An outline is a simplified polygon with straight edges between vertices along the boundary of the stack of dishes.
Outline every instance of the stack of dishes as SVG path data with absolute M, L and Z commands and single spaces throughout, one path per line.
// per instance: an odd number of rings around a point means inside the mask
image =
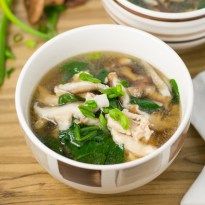
M 130 0 L 102 0 L 104 6 L 107 12 L 110 16 L 116 23 L 125 25 L 133 27 L 149 32 L 158 37 L 167 43 L 173 48 L 177 50 L 191 48 L 205 43 L 205 0 L 194 0 L 184 1 L 186 4 L 192 2 L 193 6 L 197 6 L 184 11 L 184 7 L 180 12 L 180 6 L 174 8 L 179 10 L 173 12 L 166 9 L 165 11 L 161 10 L 157 10 L 155 6 L 149 8 L 144 6 L 149 3 L 154 5 L 158 2 L 163 2 L 162 0 L 144 0 L 138 1 Z M 172 0 L 164 2 L 171 2 L 176 4 L 176 2 L 183 2 L 183 0 L 175 1 L 177 0 Z M 197 7 L 200 3 L 201 7 Z

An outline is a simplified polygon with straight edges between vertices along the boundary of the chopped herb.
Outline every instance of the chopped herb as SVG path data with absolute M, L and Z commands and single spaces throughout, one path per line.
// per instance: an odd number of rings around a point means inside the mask
M 156 103 L 150 100 L 151 99 L 142 98 L 144 99 L 138 98 L 131 96 L 131 98 L 130 103 L 133 104 L 137 104 L 139 106 L 140 110 L 145 111 L 149 113 L 153 112 L 160 109 L 162 107 L 160 106 Z
M 92 52 L 94 53 L 89 53 L 87 56 L 88 60 L 95 61 L 101 59 L 103 55 L 101 52 Z
M 16 43 L 18 43 L 22 41 L 23 39 L 23 35 L 20 33 L 16 33 L 13 37 L 13 41 Z
M 79 78 L 84 81 L 87 81 L 95 83 L 101 83 L 101 81 L 93 76 L 93 75 L 90 74 L 85 72 L 81 72 L 83 73 L 80 73 Z
M 107 78 L 108 72 L 106 69 L 101 69 L 100 71 L 96 76 L 97 78 L 101 80 L 101 82 L 103 82 L 104 84 L 105 80 L 106 76 Z
M 107 121 L 104 115 L 101 113 L 99 117 L 99 122 L 100 124 L 99 125 L 102 130 L 103 130 L 107 129 Z
M 120 83 L 121 85 L 125 87 L 129 87 L 129 82 L 125 80 L 121 80 Z
M 130 124 L 129 118 L 121 111 L 119 109 L 115 108 L 109 111 L 109 113 L 110 117 L 114 119 L 114 120 L 119 122 L 119 123 L 122 127 L 123 129 L 127 130 L 129 128 Z
M 63 105 L 69 103 L 75 102 L 79 100 L 79 97 L 75 96 L 74 94 L 70 94 L 66 93 L 66 94 L 61 95 L 58 100 L 58 104 L 61 105 Z
M 171 78 L 170 83 L 172 91 L 172 102 L 175 103 L 179 103 L 180 99 L 180 97 L 177 83 L 176 82 L 173 78 L 172 80 Z
M 35 40 L 29 39 L 24 41 L 24 45 L 28 48 L 35 48 L 37 46 L 37 42 Z
M 85 117 L 91 118 L 95 118 L 95 114 L 93 113 L 97 107 L 97 103 L 93 100 L 89 100 L 87 101 L 82 105 L 79 106 L 79 108 L 82 113 Z
M 120 85 L 118 85 L 114 87 L 108 88 L 102 91 L 102 93 L 106 94 L 108 97 L 109 98 L 114 98 L 119 97 L 124 95 L 123 88 L 122 90 L 122 85 L 118 84 Z
M 88 67 L 88 63 L 80 61 L 70 61 L 70 62 L 63 64 L 61 68 L 61 71 L 64 77 L 64 79 L 65 81 L 69 79 L 74 75 L 78 73 L 87 69 Z
M 113 109 L 114 108 L 118 108 L 119 110 L 123 110 L 123 108 L 119 100 L 115 98 L 111 98 L 113 99 L 109 99 L 109 108 Z

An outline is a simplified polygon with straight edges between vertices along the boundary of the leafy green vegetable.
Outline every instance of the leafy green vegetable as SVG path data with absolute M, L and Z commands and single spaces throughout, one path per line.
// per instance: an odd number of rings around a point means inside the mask
M 93 113 L 97 107 L 97 103 L 93 100 L 89 100 L 87 101 L 82 105 L 79 106 L 79 108 L 82 113 L 85 117 L 91 118 L 95 118 L 95 114 Z
M 153 112 L 160 109 L 162 107 L 160 106 L 154 102 L 149 99 L 143 98 L 144 99 L 138 98 L 131 96 L 130 103 L 133 104 L 137 104 L 139 106 L 140 110 L 145 111 L 149 113 Z
M 63 132 L 63 134 L 61 133 L 59 137 L 63 143 L 64 145 L 64 152 L 69 155 L 69 157 L 75 160 L 86 163 L 95 164 L 113 164 L 120 163 L 124 162 L 125 158 L 124 157 L 124 148 L 121 148 L 117 145 L 113 141 L 111 136 L 98 129 L 95 128 L 95 134 L 91 137 L 85 140 L 80 142 L 80 146 L 76 145 L 73 141 L 73 136 L 72 132 L 69 131 L 71 128 L 68 130 Z M 81 127 L 80 132 L 82 128 Z
M 10 7 L 10 2 L 12 1 L 0 0 L 1 7 L 6 17 L 6 19 L 8 18 L 12 23 L 16 25 L 24 31 L 31 34 L 41 38 L 45 40 L 47 40 L 51 38 L 50 34 L 46 34 L 39 31 L 35 29 L 34 29 L 17 18 L 11 11 L 9 7 Z
M 109 110 L 109 114 L 111 118 L 112 118 L 116 121 L 118 121 L 120 125 L 121 125 L 123 129 L 127 130 L 129 128 L 130 124 L 129 118 L 122 112 L 118 109 L 117 108 L 113 108 L 115 109 Z
M 90 60 L 93 61 L 91 60 L 95 61 L 100 59 L 101 57 L 102 59 L 103 54 L 100 52 L 92 52 L 94 53 L 89 53 L 87 56 L 88 60 Z
M 28 48 L 35 48 L 37 46 L 37 42 L 36 41 L 31 39 L 28 39 L 24 41 L 24 45 Z
M 170 83 L 172 91 L 172 102 L 175 103 L 179 103 L 180 99 L 180 97 L 177 83 L 176 82 L 173 78 L 172 80 L 171 78 Z
M 125 87 L 129 87 L 129 82 L 125 80 L 121 80 L 120 83 L 121 85 Z
M 87 69 L 88 67 L 88 63 L 80 61 L 71 61 L 69 62 L 68 62 L 62 65 L 61 70 L 63 74 L 64 78 L 64 80 L 66 80 L 70 79 L 74 75 L 78 73 Z
M 45 19 L 40 22 L 39 30 L 44 33 L 46 33 L 50 35 L 50 36 L 54 36 L 57 33 L 56 30 L 57 23 L 60 15 L 65 9 L 65 6 L 63 5 L 53 5 L 45 7 L 44 11 L 45 17 Z
M 120 111 L 124 109 L 123 108 L 120 102 L 117 98 L 111 98 L 113 99 L 109 99 L 109 107 L 103 108 L 103 112 L 106 114 L 110 113 L 109 112 L 109 110 L 116 108 L 120 110 Z
M 107 128 L 107 121 L 103 114 L 101 113 L 99 117 L 99 124 L 100 122 L 99 126 L 102 130 L 106 130 Z
M 97 78 L 101 80 L 101 82 L 103 82 L 104 84 L 105 80 L 106 76 L 107 78 L 108 72 L 106 69 L 101 69 L 97 75 L 96 76 Z
M 83 73 L 80 73 L 79 78 L 84 81 L 87 81 L 95 83 L 101 83 L 101 81 L 93 76 L 93 75 L 90 74 L 85 72 L 81 72 Z
M 53 137 L 47 136 L 43 136 L 41 137 L 39 136 L 40 141 L 48 147 L 54 151 L 60 154 L 62 154 L 62 146 L 60 140 Z
M 118 85 L 114 87 L 108 88 L 104 90 L 100 91 L 103 93 L 107 95 L 109 99 L 110 98 L 114 98 L 119 97 L 124 95 L 123 88 L 122 90 L 122 85 L 118 84 L 120 85 Z
M 69 103 L 75 102 L 79 100 L 79 97 L 78 97 L 73 94 L 65 93 L 67 94 L 64 94 L 60 96 L 59 95 L 58 103 L 59 105 L 63 105 Z
M 3 13 L 0 19 L 0 87 L 3 83 L 5 78 L 6 72 L 5 64 L 6 60 L 6 52 L 5 54 L 7 46 L 6 43 L 7 30 L 8 24 L 8 19 L 6 15 L 4 14 Z M 12 0 L 8 0 L 5 2 L 4 0 L 4 4 L 8 5 L 9 7 L 12 3 Z M 1 0 L 0 3 L 2 3 Z

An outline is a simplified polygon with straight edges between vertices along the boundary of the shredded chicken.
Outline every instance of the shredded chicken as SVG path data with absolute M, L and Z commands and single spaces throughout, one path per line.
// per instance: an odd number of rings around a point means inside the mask
M 72 117 L 73 117 L 80 120 L 78 121 L 84 123 L 92 124 L 96 125 L 97 124 L 97 120 L 93 121 L 89 119 L 86 120 L 85 116 L 82 114 L 78 107 L 81 103 L 75 103 L 67 104 L 62 106 L 54 107 L 39 107 L 37 102 L 34 105 L 34 110 L 39 117 L 45 119 L 58 125 L 59 130 L 67 130 L 71 125 L 72 121 Z
M 95 83 L 84 81 L 80 81 L 82 82 L 73 82 L 65 84 L 61 84 L 57 86 L 55 86 L 54 91 L 57 95 L 61 95 L 67 93 L 77 94 L 82 93 L 93 91 L 99 90 L 103 90 L 109 87 L 107 86 L 99 83 Z
M 37 98 L 36 98 L 38 102 L 43 103 L 45 105 L 50 106 L 54 106 L 58 105 L 58 97 L 56 95 L 52 95 L 46 88 L 42 86 L 38 86 L 38 93 Z
M 123 129 L 121 125 L 116 121 L 112 119 L 109 115 L 106 115 L 107 119 L 107 125 L 109 129 L 110 130 L 114 129 L 118 131 L 120 133 L 122 133 L 130 136 L 136 140 L 142 140 L 142 139 L 146 142 L 148 142 L 153 132 L 149 127 L 150 123 L 149 124 L 149 119 L 145 116 L 132 113 L 125 109 L 124 108 L 123 112 L 130 120 L 130 128 L 127 130 Z
M 108 81 L 111 86 L 117 86 L 120 82 L 116 73 L 117 72 L 112 72 L 108 74 Z M 120 98 L 121 101 L 124 108 L 127 108 L 129 106 L 130 100 L 129 93 L 128 95 L 127 89 L 122 86 L 123 88 L 124 95 L 121 97 Z
M 141 142 L 140 141 L 135 139 L 128 135 L 124 134 L 123 134 L 119 132 L 112 128 L 111 133 L 116 144 L 118 144 L 120 146 L 124 146 L 125 149 L 131 152 L 137 156 L 137 157 L 141 157 L 145 156 L 150 153 L 154 151 L 156 148 L 150 145 L 145 144 Z
M 96 95 L 92 93 L 87 93 L 85 97 L 87 101 L 88 100 L 94 100 L 97 104 L 98 108 L 109 107 L 109 101 L 106 94 L 98 95 Z

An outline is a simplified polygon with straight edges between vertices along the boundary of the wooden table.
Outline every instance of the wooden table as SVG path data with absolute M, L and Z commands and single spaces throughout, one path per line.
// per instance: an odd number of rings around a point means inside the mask
M 10 31 L 9 41 L 16 55 L 16 60 L 8 62 L 8 66 L 13 66 L 16 68 L 11 78 L 6 81 L 0 92 L 0 204 L 52 204 L 133 204 L 172 205 L 179 204 L 182 197 L 198 175 L 205 163 L 205 144 L 193 127 L 190 128 L 184 147 L 175 161 L 162 175 L 150 183 L 138 189 L 126 193 L 114 195 L 97 195 L 80 192 L 64 185 L 54 179 L 43 169 L 39 165 L 33 157 L 25 142 L 22 131 L 17 120 L 14 103 L 14 97 L 16 82 L 22 67 L 34 50 L 26 48 L 22 43 L 17 44 L 13 42 L 12 38 L 15 33 L 20 32 L 16 27 L 11 26 Z M 113 23 L 103 9 L 99 0 L 91 0 L 84 6 L 67 10 L 63 15 L 59 23 L 59 31 L 61 32 L 76 27 L 89 24 L 106 23 Z M 202 47 L 181 55 L 193 76 L 205 69 L 205 47 Z M 22 0 L 16 5 L 15 10 L 19 17 L 25 19 L 25 12 L 23 12 Z M 30 39 L 34 37 L 24 34 L 24 39 Z

